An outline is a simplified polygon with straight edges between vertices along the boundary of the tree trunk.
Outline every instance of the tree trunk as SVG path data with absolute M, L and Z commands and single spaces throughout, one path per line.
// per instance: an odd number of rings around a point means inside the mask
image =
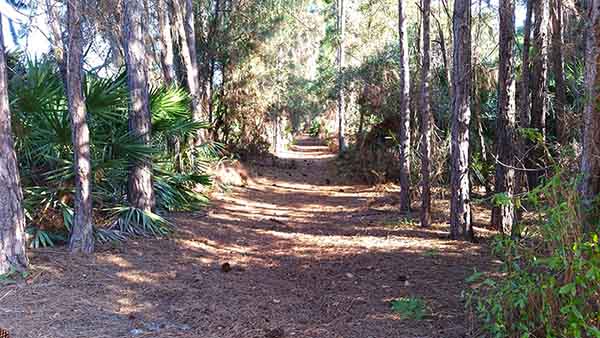
M 67 67 L 65 57 L 66 50 L 65 52 L 62 30 L 60 24 L 61 20 L 60 19 L 59 9 L 60 3 L 55 0 L 45 0 L 46 10 L 48 17 L 48 24 L 52 41 L 52 50 L 56 60 L 64 87 L 66 94 L 67 90 L 66 85 Z
M 499 54 L 497 115 L 496 138 L 496 152 L 497 160 L 496 164 L 495 193 L 506 193 L 506 202 L 501 205 L 495 206 L 492 212 L 492 225 L 505 234 L 513 234 L 513 229 L 515 222 L 515 212 L 512 200 L 514 195 L 515 173 L 514 167 L 515 157 L 515 136 L 516 120 L 515 97 L 515 75 L 513 55 L 515 44 L 515 0 L 504 0 L 500 2 L 499 15 L 500 20 L 499 35 Z
M 526 0 L 526 13 L 523 31 L 523 39 L 522 64 L 519 101 L 519 110 L 518 129 L 529 128 L 531 124 L 530 98 L 531 74 L 530 54 L 531 44 L 531 32 L 533 5 L 534 0 Z M 529 144 L 526 138 L 521 135 L 517 135 L 519 154 L 518 162 L 516 163 L 519 168 L 525 167 L 527 163 L 526 159 Z M 518 193 L 527 189 L 527 175 L 523 172 L 517 172 L 515 180 L 515 192 Z
M 72 140 L 74 152 L 75 195 L 73 224 L 69 242 L 69 247 L 72 253 L 78 252 L 89 253 L 94 252 L 94 240 L 91 183 L 92 176 L 90 148 L 90 135 L 87 120 L 86 106 L 82 88 L 83 83 L 82 74 L 83 51 L 82 42 L 82 33 L 83 5 L 82 0 L 69 0 L 67 4 L 67 17 L 69 37 L 67 64 L 67 94 L 72 133 Z
M 451 152 L 451 235 L 452 239 L 461 239 L 472 240 L 474 236 L 471 220 L 469 169 L 469 128 L 471 115 L 470 102 L 472 69 L 471 64 L 471 7 L 470 0 L 455 0 L 454 4 L 453 25 L 454 46 L 453 51 L 453 72 L 452 76 L 453 90 L 452 130 L 451 135 L 452 139 Z
M 564 73 L 564 65 L 562 48 L 563 42 L 563 23 L 562 0 L 551 0 L 550 13 L 552 27 L 551 50 L 551 59 L 552 69 L 555 80 L 556 90 L 554 104 L 554 109 L 556 116 L 556 132 L 558 144 L 566 144 L 569 140 L 568 128 L 566 124 L 566 114 L 565 107 L 567 103 L 566 88 Z
M 143 23 L 143 5 L 142 0 L 128 0 L 125 4 L 126 8 L 124 21 L 125 45 L 125 56 L 126 60 L 129 90 L 129 129 L 131 134 L 137 137 L 138 142 L 144 145 L 150 145 L 151 129 L 151 115 L 149 110 L 148 71 L 144 44 Z M 150 158 L 134 160 L 130 167 L 128 198 L 131 205 L 136 208 L 150 212 L 154 206 L 154 194 L 152 178 L 152 162 Z
M 344 0 L 337 0 L 337 25 L 339 37 L 339 44 L 337 52 L 338 70 L 338 89 L 337 108 L 338 136 L 339 152 L 344 152 L 347 148 L 345 137 L 345 107 L 344 86 L 344 82 L 342 78 L 344 67 L 344 37 L 345 33 L 344 4 Z
M 158 0 L 158 17 L 160 36 L 159 42 L 161 47 L 161 68 L 164 82 L 168 85 L 173 85 L 176 81 L 176 77 L 174 55 L 172 31 L 171 22 L 170 23 L 171 14 L 170 14 L 172 7 L 170 3 L 171 0 Z
M 28 267 L 28 261 L 25 251 L 25 219 L 22 204 L 23 197 L 21 188 L 18 168 L 11 128 L 11 115 L 9 105 L 7 75 L 2 25 L 0 19 L 0 276 L 12 270 L 23 271 Z
M 597 206 L 594 202 L 600 193 L 600 109 L 598 109 L 600 102 L 600 0 L 590 0 L 590 16 L 588 25 L 586 53 L 585 80 L 587 93 L 586 97 L 587 101 L 584 111 L 583 118 L 584 119 L 583 146 L 581 169 L 583 177 L 580 188 L 582 195 L 583 207 L 588 213 L 584 228 L 588 232 L 594 231 L 591 226 L 598 218 L 598 210 Z
M 430 180 L 431 142 L 431 124 L 432 120 L 430 102 L 430 28 L 431 0 L 421 0 L 422 14 L 422 28 L 423 36 L 422 47 L 421 86 L 421 92 L 419 106 L 419 112 L 421 119 L 421 202 L 420 220 L 422 228 L 431 226 L 431 184 Z
M 176 25 L 181 43 L 181 53 L 186 69 L 186 76 L 191 99 L 192 117 L 194 121 L 206 121 L 202 107 L 202 88 L 199 80 L 198 63 L 196 47 L 196 37 L 195 33 L 193 3 L 192 0 L 173 0 L 176 20 Z M 200 144 L 206 141 L 206 134 L 200 130 L 194 143 Z
M 537 0 L 534 5 L 534 14 L 535 18 L 534 25 L 533 61 L 531 79 L 531 127 L 537 130 L 542 135 L 541 144 L 538 142 L 532 145 L 532 150 L 530 155 L 526 157 L 528 160 L 528 168 L 533 169 L 542 167 L 544 153 L 543 149 L 546 138 L 546 120 L 548 108 L 547 89 L 548 31 L 548 5 L 547 0 Z M 539 182 L 541 175 L 541 171 L 532 170 L 528 172 L 528 181 L 530 189 L 536 186 Z
M 411 205 L 410 194 L 410 174 L 411 146 L 410 113 L 410 76 L 408 42 L 408 37 L 406 23 L 406 15 L 405 10 L 406 0 L 398 0 L 399 16 L 399 36 L 400 58 L 400 110 L 399 114 L 400 122 L 399 138 L 400 156 L 400 184 L 401 188 L 400 197 L 400 208 L 401 212 L 410 212 Z

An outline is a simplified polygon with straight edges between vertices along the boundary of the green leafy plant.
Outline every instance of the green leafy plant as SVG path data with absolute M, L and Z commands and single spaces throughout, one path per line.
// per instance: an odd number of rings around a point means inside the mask
M 212 182 L 207 173 L 208 166 L 222 156 L 223 146 L 217 143 L 196 144 L 191 142 L 200 131 L 210 127 L 207 123 L 191 120 L 189 93 L 177 86 L 151 88 L 150 95 L 153 129 L 151 145 L 140 144 L 128 131 L 128 93 L 125 72 L 120 72 L 110 77 L 100 77 L 92 73 L 86 74 L 84 84 L 91 136 L 90 150 L 93 170 L 92 178 L 95 234 L 97 240 L 103 242 L 123 240 L 130 236 L 164 236 L 172 231 L 171 225 L 158 215 L 163 212 L 195 210 L 207 204 L 208 198 L 202 193 Z M 58 68 L 51 61 L 27 61 L 10 75 L 10 97 L 17 150 L 20 166 L 30 243 L 31 247 L 45 247 L 65 242 L 69 235 L 73 220 L 72 206 L 74 195 L 71 131 L 67 102 Z M 129 208 L 127 199 L 128 173 L 131 161 L 152 158 L 156 201 L 156 213 L 144 212 Z
M 422 299 L 418 298 L 399 298 L 391 302 L 391 307 L 392 311 L 399 314 L 405 319 L 411 319 L 420 320 L 424 318 L 426 314 L 426 304 Z
M 472 284 L 472 289 L 467 298 L 467 305 L 477 313 L 490 337 L 498 338 L 505 337 L 600 337 L 600 246 L 597 233 L 587 234 L 582 232 L 583 217 L 581 212 L 577 189 L 577 180 L 567 180 L 560 173 L 525 196 L 535 209 L 542 210 L 543 218 L 534 226 L 530 226 L 528 236 L 517 240 L 502 236 L 495 239 L 494 252 L 502 261 L 501 278 L 491 278 L 476 272 L 466 281 Z

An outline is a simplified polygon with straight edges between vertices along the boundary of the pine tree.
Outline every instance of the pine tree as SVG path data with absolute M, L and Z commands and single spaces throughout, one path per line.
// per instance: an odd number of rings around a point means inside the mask
M 5 55 L 2 23 L 0 19 L 0 276 L 12 270 L 24 271 L 28 265 L 28 261 L 25 251 L 25 218 L 22 203 L 23 198 L 18 167 L 11 128 L 11 116 L 8 95 L 7 70 Z
M 75 191 L 73 224 L 69 243 L 70 251 L 89 253 L 94 252 L 94 244 L 91 181 L 92 177 L 90 146 L 90 134 L 88 126 L 85 100 L 82 89 L 82 65 L 83 51 L 82 40 L 83 0 L 69 0 L 67 4 L 67 14 L 69 38 L 67 64 L 67 92 L 69 111 L 71 122 L 72 138 L 74 154 L 73 164 L 75 177 Z
M 144 43 L 143 24 L 143 0 L 130 0 L 125 2 L 124 32 L 125 36 L 125 57 L 126 61 L 129 91 L 129 129 L 131 134 L 136 137 L 141 144 L 149 145 L 151 134 L 151 115 L 149 109 L 148 68 Z M 152 174 L 152 162 L 150 158 L 145 158 L 132 161 L 129 175 L 128 198 L 131 205 L 136 208 L 147 211 L 151 211 L 155 202 Z
M 454 4 L 453 27 L 454 46 L 453 51 L 453 72 L 452 76 L 453 90 L 451 145 L 451 214 L 450 218 L 451 230 L 451 238 L 456 239 L 472 240 L 474 236 L 471 220 L 469 166 L 469 130 L 471 114 L 470 103 L 470 98 L 472 82 L 471 49 L 471 0 L 456 0 Z

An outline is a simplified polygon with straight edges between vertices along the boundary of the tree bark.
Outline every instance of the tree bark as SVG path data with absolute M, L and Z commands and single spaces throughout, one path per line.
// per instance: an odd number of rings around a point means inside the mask
M 72 139 L 74 155 L 75 192 L 73 224 L 69 242 L 70 251 L 74 253 L 78 252 L 89 253 L 94 251 L 93 215 L 92 208 L 91 175 L 90 135 L 87 120 L 86 106 L 82 88 L 83 83 L 82 74 L 83 51 L 82 38 L 83 0 L 69 0 L 67 4 L 67 15 L 69 43 L 67 62 L 67 94 L 72 133 Z
M 405 10 L 406 0 L 398 0 L 399 20 L 399 36 L 400 58 L 400 110 L 399 114 L 400 122 L 399 138 L 400 156 L 400 184 L 401 188 L 400 197 L 400 210 L 403 212 L 410 212 L 411 207 L 410 192 L 410 179 L 411 141 L 410 118 L 410 73 L 408 43 L 408 37 L 406 23 L 406 15 Z
M 197 122 L 206 120 L 202 106 L 202 99 L 203 95 L 199 77 L 195 30 L 193 4 L 192 0 L 173 0 L 176 22 L 176 26 L 180 40 L 181 53 L 186 70 L 186 75 L 188 87 L 191 97 L 192 119 Z M 206 134 L 200 130 L 194 144 L 200 144 L 206 141 Z
M 59 2 L 55 0 L 47 0 L 45 1 L 48 20 L 48 25 L 50 29 L 50 33 L 52 38 L 52 50 L 57 62 L 60 74 L 63 81 L 65 92 L 65 94 L 67 90 L 66 86 L 67 68 L 65 56 L 66 53 L 63 38 L 62 30 L 60 25 Z
M 496 134 L 496 152 L 497 160 L 496 164 L 495 193 L 506 193 L 507 201 L 501 205 L 495 206 L 492 212 L 492 225 L 505 234 L 512 234 L 515 222 L 515 212 L 512 200 L 514 195 L 515 173 L 514 167 L 515 161 L 515 136 L 516 120 L 515 97 L 515 72 L 513 51 L 515 46 L 515 0 L 501 0 L 499 10 L 500 25 L 499 30 L 499 53 L 497 119 Z
M 421 119 L 421 200 L 420 220 L 422 228 L 431 226 L 431 184 L 430 180 L 431 143 L 431 126 L 432 120 L 430 102 L 430 29 L 431 4 L 431 0 L 422 0 L 421 4 L 422 10 L 422 28 L 423 36 L 422 47 L 421 86 L 421 92 L 419 104 L 419 112 Z
M 337 0 L 337 25 L 339 37 L 339 44 L 337 52 L 338 72 L 338 87 L 337 110 L 338 137 L 339 151 L 340 153 L 346 150 L 347 146 L 345 138 L 345 109 L 344 84 L 342 77 L 344 68 L 344 37 L 345 33 L 344 4 L 344 0 Z
M 25 219 L 22 204 L 23 197 L 21 188 L 18 168 L 11 128 L 11 115 L 9 105 L 7 75 L 2 24 L 0 19 L 0 276 L 12 270 L 23 271 L 28 268 L 28 259 L 25 253 Z
M 531 73 L 530 53 L 531 45 L 531 32 L 533 5 L 535 0 L 526 0 L 526 13 L 523 31 L 523 41 L 521 79 L 519 90 L 519 104 L 518 129 L 529 128 L 531 124 L 530 97 L 530 93 L 531 83 L 530 85 Z M 519 168 L 524 167 L 527 163 L 526 159 L 529 144 L 526 138 L 522 135 L 517 135 L 519 154 L 518 162 L 516 163 Z M 518 193 L 527 189 L 527 176 L 525 172 L 517 172 L 515 180 L 515 192 Z
M 453 91 L 452 125 L 451 138 L 452 136 L 451 155 L 451 238 L 458 239 L 472 240 L 474 236 L 471 220 L 469 169 L 469 129 L 471 114 L 470 103 L 472 67 L 471 62 L 471 5 L 470 0 L 455 0 L 454 4 L 453 25 L 454 46 L 453 51 L 453 72 L 452 77 Z
M 566 113 L 565 109 L 567 102 L 566 87 L 564 75 L 564 63 L 562 47 L 563 43 L 563 23 L 562 0 L 551 0 L 550 9 L 550 15 L 552 27 L 551 42 L 551 58 L 552 70 L 555 80 L 556 91 L 555 94 L 554 109 L 556 116 L 556 132 L 558 144 L 566 144 L 569 140 L 569 135 L 568 128 L 566 124 Z
M 600 193 L 600 108 L 600 64 L 600 0 L 589 0 L 590 15 L 589 19 L 586 46 L 586 50 L 585 81 L 587 93 L 586 97 L 587 101 L 584 110 L 583 117 L 584 121 L 582 162 L 581 169 L 583 178 L 580 187 L 584 209 L 587 213 L 584 228 L 587 232 L 593 231 L 592 226 L 598 218 L 599 214 L 595 200 Z
M 124 21 L 125 43 L 125 56 L 126 60 L 129 90 L 129 131 L 141 144 L 149 146 L 151 134 L 151 115 L 149 109 L 148 68 L 144 44 L 143 23 L 143 5 L 142 0 L 127 0 L 125 4 L 125 17 Z M 150 158 L 133 160 L 130 167 L 128 198 L 131 205 L 136 208 L 147 211 L 151 211 L 155 202 L 152 178 L 152 162 Z
M 160 55 L 161 53 L 161 68 L 164 82 L 168 85 L 172 85 L 176 82 L 176 78 L 173 42 L 171 22 L 171 13 L 172 5 L 170 4 L 171 0 L 158 0 L 158 19 L 160 35 L 160 39 L 159 41 L 161 48 Z
M 533 60 L 531 82 L 531 127 L 537 130 L 542 136 L 541 143 L 533 143 L 531 154 L 526 157 L 529 169 L 535 169 L 542 166 L 544 153 L 543 148 L 546 138 L 546 121 L 548 108 L 547 89 L 548 31 L 548 0 L 536 0 L 534 7 L 534 13 L 535 19 L 534 23 Z M 532 170 L 527 172 L 529 187 L 532 188 L 540 183 L 541 171 Z

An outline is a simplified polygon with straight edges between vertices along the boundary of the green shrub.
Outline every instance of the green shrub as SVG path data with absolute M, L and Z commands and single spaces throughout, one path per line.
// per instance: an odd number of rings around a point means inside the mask
M 495 240 L 494 251 L 502 262 L 501 275 L 482 280 L 482 274 L 477 273 L 467 281 L 474 283 L 466 304 L 477 312 L 489 337 L 517 337 L 521 338 L 534 337 L 559 338 L 566 337 L 600 337 L 600 247 L 597 233 L 583 234 L 583 219 L 576 187 L 576 180 L 566 180 L 559 174 L 532 192 L 526 197 L 532 205 L 542 211 L 543 218 L 538 225 L 527 227 L 526 236 L 517 240 L 502 236 Z
M 408 319 L 422 320 L 425 315 L 426 311 L 426 307 L 425 303 L 422 299 L 416 298 L 399 298 L 391 302 L 391 308 L 393 312 L 400 314 L 403 318 Z
M 91 73 L 86 73 L 84 86 L 91 136 L 90 150 L 93 169 L 92 177 L 95 235 L 98 241 L 106 242 L 122 240 L 128 236 L 164 236 L 171 231 L 170 225 L 159 215 L 166 212 L 195 210 L 206 204 L 208 198 L 202 194 L 202 186 L 211 185 L 211 178 L 206 174 L 208 164 L 220 156 L 223 147 L 212 143 L 196 146 L 190 141 L 201 130 L 209 127 L 207 123 L 193 121 L 189 110 L 190 100 L 188 93 L 180 87 L 153 87 L 150 91 L 150 105 L 152 116 L 152 135 L 151 146 L 141 144 L 128 131 L 128 93 L 125 73 L 121 72 L 111 77 L 100 77 Z M 58 69 L 49 61 L 30 61 L 17 68 L 21 71 L 10 73 L 10 99 L 15 135 L 17 155 L 19 159 L 30 243 L 34 247 L 44 247 L 64 243 L 68 238 L 73 216 L 72 206 L 74 193 L 71 130 L 67 101 Z M 152 157 L 156 203 L 156 214 L 129 208 L 127 198 L 129 162 Z

